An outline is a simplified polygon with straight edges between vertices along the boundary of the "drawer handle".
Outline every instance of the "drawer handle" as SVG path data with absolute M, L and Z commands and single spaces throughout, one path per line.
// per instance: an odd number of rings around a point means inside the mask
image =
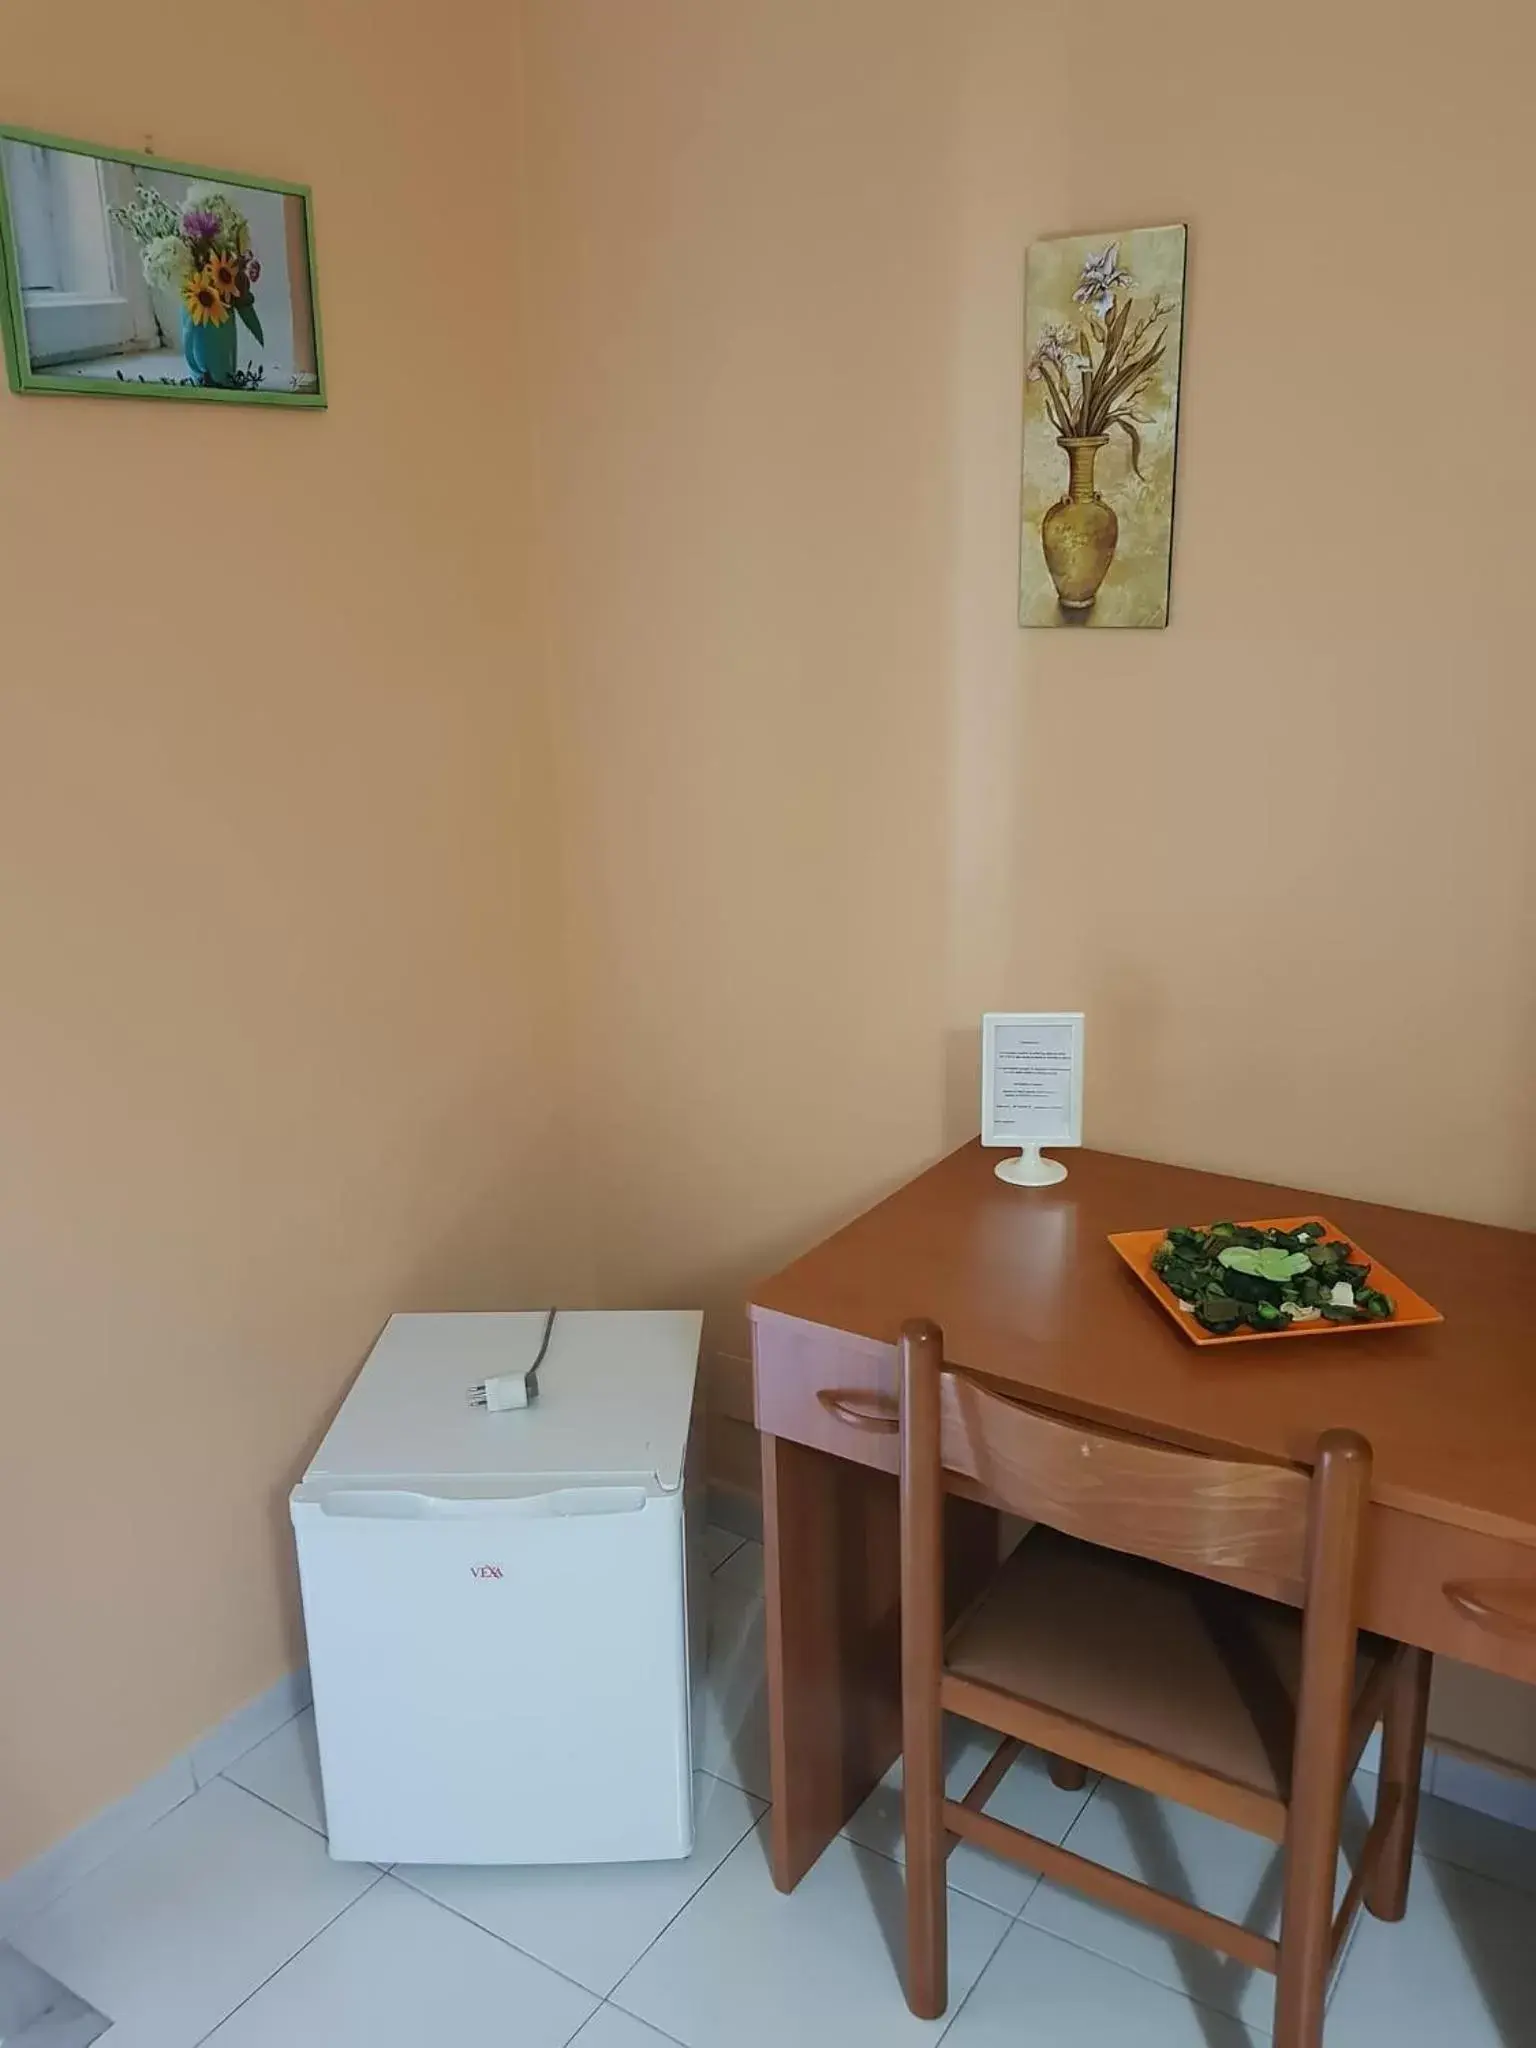
M 884 1396 L 870 1395 L 848 1390 L 818 1389 L 817 1398 L 822 1407 L 837 1419 L 855 1428 L 878 1434 L 896 1434 L 899 1429 L 899 1414 L 894 1399 Z
M 1536 1579 L 1451 1582 L 1443 1586 L 1445 1596 L 1458 1611 L 1479 1625 L 1495 1633 L 1519 1637 L 1536 1635 Z

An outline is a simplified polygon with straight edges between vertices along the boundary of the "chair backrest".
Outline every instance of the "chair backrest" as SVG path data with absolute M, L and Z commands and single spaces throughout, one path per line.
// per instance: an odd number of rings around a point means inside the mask
M 945 1459 L 977 1480 L 989 1498 L 1019 1516 L 1089 1542 L 1182 1569 L 1238 1574 L 1297 1602 L 1324 1562 L 1316 1538 L 1322 1522 L 1347 1535 L 1347 1569 L 1353 1574 L 1359 1528 L 1369 1491 L 1370 1446 L 1350 1431 L 1323 1435 L 1312 1477 L 1292 1468 L 1204 1456 L 1042 1413 L 996 1392 L 944 1361 L 942 1336 L 932 1323 L 910 1323 L 900 1342 L 903 1515 L 937 1510 Z

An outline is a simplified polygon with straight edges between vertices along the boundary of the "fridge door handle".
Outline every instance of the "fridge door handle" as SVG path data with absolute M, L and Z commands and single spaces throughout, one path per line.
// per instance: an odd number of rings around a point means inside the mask
M 313 1503 L 327 1517 L 387 1521 L 580 1517 L 635 1513 L 644 1509 L 647 1497 L 646 1488 L 636 1485 L 561 1489 L 533 1496 L 454 1497 L 433 1495 L 406 1489 L 339 1489 L 314 1496 Z

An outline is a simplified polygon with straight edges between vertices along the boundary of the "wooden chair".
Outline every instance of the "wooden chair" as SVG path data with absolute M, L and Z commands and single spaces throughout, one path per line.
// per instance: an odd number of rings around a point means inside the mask
M 1276 2048 L 1319 2048 L 1329 1973 L 1362 1901 L 1381 1919 L 1400 1919 L 1406 1909 L 1431 1665 L 1429 1654 L 1356 1632 L 1356 1576 L 1371 1473 L 1370 1445 L 1348 1431 L 1322 1436 L 1314 1472 L 1202 1457 L 1037 1413 L 944 1363 L 940 1330 L 912 1322 L 901 1338 L 901 1523 L 904 1800 L 908 1933 L 907 2002 L 918 2017 L 938 2017 L 947 2006 L 947 1853 L 964 1838 L 1164 1929 L 1278 1975 Z M 1024 1743 L 1047 1752 L 1059 1783 L 1091 1769 L 1253 1830 L 1284 1845 L 1283 1920 L 1277 1942 L 1004 1824 L 981 1810 Z M 943 1603 L 943 1444 L 957 1470 L 975 1474 L 987 1498 L 1037 1525 L 945 1638 Z M 1344 1791 L 1372 1728 L 1385 1718 L 1380 1789 L 1369 1834 L 1338 1914 L 1334 1899 Z M 1004 1739 L 961 1800 L 945 1797 L 941 1747 L 946 1710 L 987 1726 Z

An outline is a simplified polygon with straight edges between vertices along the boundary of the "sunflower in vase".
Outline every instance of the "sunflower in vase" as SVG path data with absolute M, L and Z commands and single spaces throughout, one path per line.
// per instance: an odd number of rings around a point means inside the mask
M 243 325 L 259 344 L 265 340 L 254 297 L 262 268 L 253 248 L 247 217 L 223 189 L 207 185 L 192 185 L 179 207 L 155 189 L 139 183 L 130 206 L 114 210 L 114 218 L 139 241 L 144 276 L 152 288 L 172 294 L 179 302 L 182 347 L 189 368 L 199 383 L 229 386 L 256 380 L 238 370 L 236 363 L 237 325 Z

